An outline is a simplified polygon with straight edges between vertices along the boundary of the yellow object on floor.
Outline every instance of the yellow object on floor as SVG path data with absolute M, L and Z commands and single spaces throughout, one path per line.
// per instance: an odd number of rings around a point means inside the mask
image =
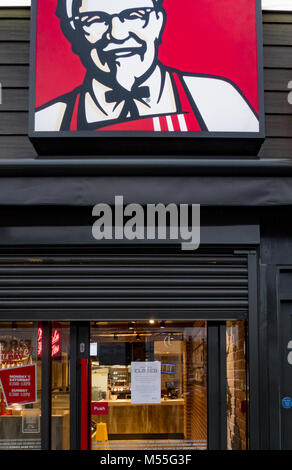
M 104 442 L 108 441 L 108 437 L 107 424 L 101 422 L 97 424 L 97 426 L 95 436 L 95 441 L 98 442 Z

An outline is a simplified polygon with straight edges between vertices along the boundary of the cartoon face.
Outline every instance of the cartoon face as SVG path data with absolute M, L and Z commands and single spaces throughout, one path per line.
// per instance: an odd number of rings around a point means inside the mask
M 77 30 L 86 40 L 93 67 L 97 69 L 94 73 L 113 76 L 116 81 L 126 89 L 131 89 L 135 81 L 144 76 L 150 71 L 157 58 L 159 44 L 165 21 L 165 14 L 155 0 L 81 0 L 79 8 L 74 13 L 75 18 L 74 22 Z

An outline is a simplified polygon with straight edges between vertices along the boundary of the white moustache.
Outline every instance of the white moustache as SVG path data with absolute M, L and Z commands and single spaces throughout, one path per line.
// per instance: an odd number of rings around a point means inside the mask
M 140 48 L 142 47 L 141 44 L 137 43 L 133 38 L 131 38 L 122 43 L 123 44 L 110 43 L 102 50 L 105 52 L 109 52 L 109 51 L 125 49 L 130 48 Z

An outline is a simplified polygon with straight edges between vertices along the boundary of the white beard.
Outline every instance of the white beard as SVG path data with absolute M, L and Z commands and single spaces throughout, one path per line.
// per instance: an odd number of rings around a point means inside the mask
M 144 75 L 152 65 L 145 60 L 142 62 L 141 60 L 137 60 L 137 54 L 132 56 L 123 58 L 119 58 L 115 61 L 117 62 L 116 81 L 124 88 L 130 91 L 135 83 L 136 79 Z

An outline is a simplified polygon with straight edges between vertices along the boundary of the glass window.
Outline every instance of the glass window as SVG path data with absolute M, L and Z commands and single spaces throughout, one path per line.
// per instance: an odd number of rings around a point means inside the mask
M 91 325 L 91 403 L 92 449 L 207 449 L 207 339 L 206 322 L 168 322 L 141 322 L 99 323 Z
M 227 368 L 227 449 L 232 450 L 246 450 L 247 446 L 247 396 L 247 388 L 246 353 L 246 325 L 244 321 L 226 321 L 226 346 Z
M 0 391 L 0 450 L 8 449 L 13 450 L 22 450 L 41 449 L 41 444 L 40 424 L 41 416 L 41 364 L 40 345 L 38 335 L 38 323 L 32 322 L 4 322 L 0 324 L 0 380 L 1 384 Z
M 51 433 L 51 446 L 53 450 L 69 450 L 70 446 L 70 323 L 59 322 L 52 324 L 52 351 L 51 355 L 52 363 L 52 410 Z

